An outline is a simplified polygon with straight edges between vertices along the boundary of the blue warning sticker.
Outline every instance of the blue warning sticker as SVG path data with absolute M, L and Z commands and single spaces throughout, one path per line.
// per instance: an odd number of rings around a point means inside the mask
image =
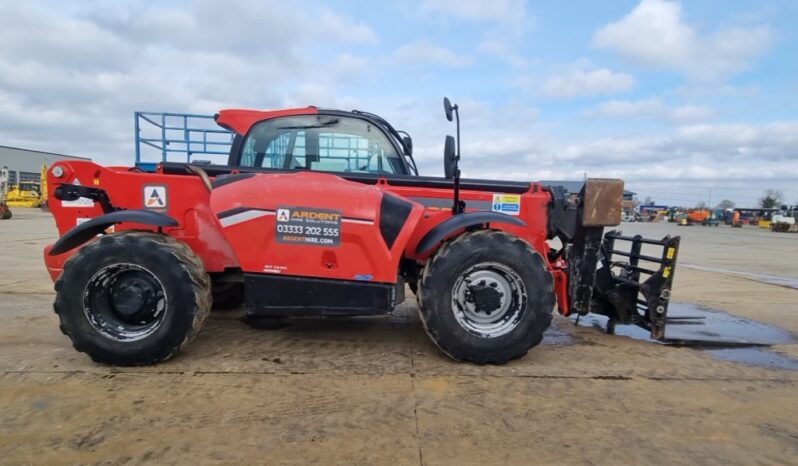
M 520 214 L 521 199 L 521 195 L 499 194 L 493 194 L 492 211 L 516 216 Z

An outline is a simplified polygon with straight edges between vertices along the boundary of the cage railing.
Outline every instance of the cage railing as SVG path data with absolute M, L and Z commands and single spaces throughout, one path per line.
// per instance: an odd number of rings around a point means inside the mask
M 234 136 L 232 132 L 215 126 L 214 116 L 196 114 L 161 112 L 148 112 L 136 111 L 134 120 L 136 166 L 149 171 L 154 170 L 158 163 L 169 161 L 191 163 L 199 160 L 194 158 L 197 155 L 226 156 L 229 152 Z

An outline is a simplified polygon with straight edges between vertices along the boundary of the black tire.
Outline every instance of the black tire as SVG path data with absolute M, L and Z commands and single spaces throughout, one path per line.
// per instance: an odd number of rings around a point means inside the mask
M 463 234 L 443 245 L 425 267 L 419 286 L 419 305 L 421 320 L 428 335 L 443 352 L 454 359 L 479 364 L 501 364 L 524 356 L 529 349 L 539 344 L 551 322 L 554 304 L 553 279 L 541 256 L 520 238 L 495 230 L 482 230 Z M 482 324 L 469 320 L 468 314 L 487 320 L 498 319 L 490 330 L 483 330 Z M 464 307 L 477 301 L 466 302 L 456 296 L 476 296 L 479 292 L 484 298 L 469 311 Z M 490 274 L 504 278 L 508 286 L 495 286 Z M 510 297 L 505 311 L 503 311 L 506 302 L 488 288 L 507 292 L 497 294 Z M 490 299 L 501 299 L 501 307 L 490 310 L 491 306 L 500 304 Z M 497 311 L 496 315 L 491 318 L 491 312 Z M 470 281 L 478 280 L 473 287 Z M 464 295 L 458 293 L 465 287 Z M 487 287 L 484 277 L 490 282 Z
M 12 211 L 7 206 L 4 206 L 0 207 L 0 219 L 5 220 L 10 219 L 12 216 Z
M 60 319 L 60 330 L 70 338 L 76 350 L 86 353 L 96 362 L 125 366 L 153 364 L 168 359 L 177 353 L 198 334 L 211 308 L 210 279 L 201 261 L 187 245 L 168 236 L 150 232 L 126 231 L 104 236 L 84 246 L 65 263 L 64 270 L 55 285 L 56 293 L 54 308 Z

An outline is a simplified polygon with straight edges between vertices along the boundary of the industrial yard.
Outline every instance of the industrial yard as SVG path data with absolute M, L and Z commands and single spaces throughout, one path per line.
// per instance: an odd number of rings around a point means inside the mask
M 690 331 L 712 338 L 731 330 L 737 337 L 773 345 L 732 349 L 677 347 L 602 332 L 600 319 L 585 319 L 578 326 L 568 319 L 556 316 L 542 343 L 523 358 L 502 366 L 457 363 L 439 353 L 423 332 L 412 293 L 391 317 L 300 321 L 279 330 L 257 330 L 240 323 L 240 311 L 213 312 L 198 338 L 177 357 L 152 367 L 122 368 L 100 365 L 72 349 L 52 310 L 53 286 L 42 262 L 42 248 L 58 238 L 52 215 L 21 207 L 0 228 L 0 464 L 186 464 L 191 462 L 301 464 L 646 464 L 791 464 L 798 455 L 798 297 L 798 235 L 776 233 L 754 227 L 680 227 L 671 223 L 624 223 L 625 232 L 655 238 L 670 234 L 683 236 L 673 292 L 674 307 L 696 305 L 730 314 L 719 314 L 727 326 L 704 325 Z

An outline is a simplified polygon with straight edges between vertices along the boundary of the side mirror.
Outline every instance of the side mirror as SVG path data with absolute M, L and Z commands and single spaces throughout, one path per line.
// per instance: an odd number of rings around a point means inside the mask
M 448 121 L 453 121 L 453 110 L 454 108 L 451 103 L 448 97 L 444 97 L 443 101 L 444 105 L 445 115 Z
M 405 135 L 402 139 L 402 144 L 406 155 L 411 156 L 413 155 L 413 142 L 411 137 L 407 135 Z
M 444 174 L 446 179 L 453 179 L 455 174 L 456 166 L 455 139 L 453 136 L 447 135 L 445 140 L 444 153 Z

